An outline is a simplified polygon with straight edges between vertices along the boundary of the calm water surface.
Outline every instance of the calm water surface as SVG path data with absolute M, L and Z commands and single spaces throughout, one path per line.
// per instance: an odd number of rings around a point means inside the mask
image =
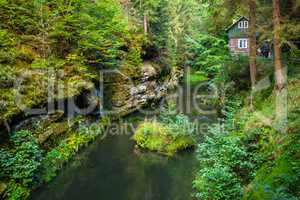
M 193 153 L 189 152 L 182 153 L 175 158 L 168 158 L 152 153 L 139 153 L 134 151 L 134 142 L 125 135 L 120 136 L 112 136 L 102 141 L 97 142 L 89 147 L 77 157 L 75 161 L 62 171 L 58 177 L 50 184 L 42 188 L 33 195 L 32 199 L 39 200 L 84 200 L 88 199 L 117 200 L 186 200 L 191 199 L 191 185 L 195 163 Z
M 59 176 L 49 184 L 41 188 L 33 194 L 32 199 L 35 200 L 130 200 L 192 200 L 192 182 L 197 163 L 193 151 L 186 152 L 178 154 L 176 157 L 172 158 L 165 157 L 154 153 L 145 153 L 137 152 L 134 147 L 134 143 L 129 136 L 132 132 L 128 134 L 110 136 L 102 140 L 100 139 L 88 147 L 76 157 L 74 161 L 68 164 L 66 168 L 61 171 Z M 199 121 L 211 120 L 212 116 L 204 116 L 196 113 L 193 109 L 189 117 L 195 118 L 199 117 Z M 185 88 L 182 94 L 188 97 L 184 104 L 191 102 L 191 98 L 192 92 L 188 92 Z

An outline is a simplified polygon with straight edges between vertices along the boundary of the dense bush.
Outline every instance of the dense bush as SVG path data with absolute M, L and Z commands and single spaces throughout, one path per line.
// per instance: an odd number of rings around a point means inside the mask
M 137 142 L 137 146 L 145 149 L 149 149 L 151 151 L 156 151 L 163 154 L 171 156 L 175 154 L 177 151 L 182 150 L 195 145 L 195 139 L 185 133 L 180 131 L 178 128 L 175 133 L 173 128 L 170 128 L 164 124 L 156 122 L 144 122 L 138 127 L 133 137 L 133 139 Z
M 63 1 L 50 1 L 37 3 L 33 0 L 24 2 L 10 1 L 0 6 L 2 22 L 1 25 L 4 29 L 0 31 L 0 37 L 3 38 L 1 46 L 11 46 L 16 40 L 22 45 L 33 44 L 37 49 L 36 53 L 43 55 L 43 58 L 53 56 L 61 58 L 65 58 L 70 54 L 80 57 L 88 64 L 93 63 L 98 63 L 104 66 L 115 66 L 118 60 L 123 59 L 120 47 L 125 46 L 130 46 L 129 42 L 133 41 L 129 32 L 126 22 L 121 19 L 122 13 L 122 8 L 118 1 L 105 0 L 92 2 L 88 1 L 75 1 L 67 4 Z M 13 34 L 16 38 L 4 39 Z M 139 52 L 135 55 L 139 58 Z M 42 18 L 43 23 L 39 23 Z M 22 33 L 22 38 L 18 33 Z
M 299 185 L 294 183 L 298 183 L 300 179 L 300 156 L 299 152 L 300 142 L 300 137 L 297 133 L 283 139 L 286 145 L 280 147 L 280 153 L 275 160 L 264 163 L 260 169 L 258 170 L 254 179 L 249 185 L 249 191 L 244 195 L 243 199 L 257 199 L 261 200 L 265 199 L 284 200 L 294 200 L 298 199 L 299 195 Z M 274 151 L 272 151 L 274 155 Z
M 194 186 L 197 191 L 200 191 L 195 195 L 200 199 L 241 199 L 243 192 L 242 184 L 243 180 L 247 180 L 254 168 L 254 164 L 252 156 L 243 145 L 241 140 L 237 137 L 232 136 L 227 132 L 223 132 L 221 125 L 216 125 L 210 129 L 209 134 L 205 139 L 203 143 L 199 144 L 197 152 L 197 155 L 199 162 L 200 169 L 194 182 Z
M 246 55 L 232 55 L 229 60 L 226 60 L 224 67 L 228 80 L 227 79 L 228 82 L 233 81 L 236 89 L 240 91 L 241 90 L 246 90 L 250 88 L 250 82 L 251 84 L 249 73 L 250 75 L 249 57 Z M 257 67 L 257 81 L 259 81 L 264 78 L 268 77 L 272 78 L 273 74 L 273 68 L 274 64 L 272 60 L 265 58 L 258 57 L 256 61 Z
M 14 133 L 10 138 L 12 144 L 13 144 L 14 148 L 10 151 L 6 150 L 1 150 L 0 157 L 1 155 L 1 170 L 3 178 L 8 179 L 12 179 L 16 182 L 21 184 L 25 186 L 31 186 L 39 181 L 37 176 L 42 157 L 42 151 L 38 144 L 37 139 L 33 136 L 31 132 L 27 131 L 20 131 Z
M 253 114 L 249 106 L 241 104 L 243 99 L 232 96 L 225 98 L 225 106 L 222 111 L 226 121 L 211 128 L 203 143 L 199 144 L 197 154 L 199 162 L 199 168 L 198 173 L 194 181 L 194 186 L 197 191 L 195 195 L 200 199 L 259 199 L 297 199 L 299 196 L 299 187 L 296 183 L 300 180 L 300 173 L 299 134 L 299 119 L 295 116 L 299 116 L 299 107 L 295 103 L 300 96 L 298 83 L 291 81 L 288 86 L 289 92 L 288 96 L 289 110 L 287 133 L 283 134 L 274 128 L 276 124 L 275 118 L 272 125 L 265 124 L 261 122 L 261 115 L 270 116 L 274 116 L 276 111 L 274 107 L 276 99 L 273 92 L 264 93 L 255 101 L 255 105 L 259 110 L 262 115 Z
M 175 104 L 171 104 L 167 106 L 169 107 L 164 108 L 162 112 L 161 112 L 159 116 L 159 120 L 161 123 L 166 125 L 171 131 L 173 136 L 180 135 L 187 135 L 193 137 L 195 137 L 195 124 L 191 122 L 189 118 L 185 115 L 181 113 L 177 113 Z
M 153 151 L 157 151 L 163 154 L 172 155 L 178 151 L 194 146 L 196 142 L 195 128 L 193 122 L 192 124 L 186 115 L 180 114 L 176 114 L 175 107 L 173 106 L 168 106 L 159 116 L 159 120 L 157 121 L 144 122 L 139 125 L 133 137 L 139 147 Z
M 254 177 L 256 171 L 265 158 L 261 156 L 258 150 L 260 145 L 255 143 L 261 138 L 262 131 L 261 129 L 245 132 L 243 131 L 248 114 L 243 118 L 237 118 L 242 107 L 241 98 L 231 97 L 226 99 L 225 106 L 222 110 L 222 114 L 226 119 L 224 123 L 218 124 L 211 126 L 203 142 L 198 145 L 197 152 L 197 157 L 199 161 L 199 171 L 193 183 L 194 187 L 197 191 L 195 195 L 197 198 L 205 200 L 238 199 L 242 199 L 244 192 L 244 185 L 249 183 Z
M 0 177 L 5 181 L 9 181 L 7 189 L 4 194 L 5 198 L 14 200 L 27 198 L 30 192 L 29 188 L 31 188 L 40 182 L 40 178 L 39 176 L 42 159 L 43 150 L 40 148 L 36 138 L 28 131 L 25 130 L 16 132 L 11 135 L 10 140 L 12 147 L 11 149 L 0 149 Z
M 30 195 L 30 189 L 27 187 L 25 187 L 21 184 L 17 183 L 13 181 L 12 181 L 7 184 L 7 189 L 4 194 L 3 197 L 9 200 L 14 200 L 27 199 Z
M 210 75 L 214 75 L 218 74 L 224 65 L 227 60 L 229 56 L 229 52 L 226 41 L 220 38 L 218 38 L 208 34 L 199 34 L 197 38 L 196 39 L 188 38 L 187 39 L 189 46 L 191 59 L 188 63 L 193 69 L 202 71 Z
M 4 198 L 12 200 L 27 199 L 32 189 L 43 183 L 51 180 L 56 176 L 59 169 L 78 152 L 81 148 L 97 138 L 100 135 L 104 134 L 104 127 L 109 124 L 109 119 L 105 118 L 98 123 L 94 123 L 86 125 L 80 117 L 73 120 L 75 121 L 74 125 L 67 131 L 66 136 L 58 145 L 46 152 L 40 148 L 37 139 L 30 131 L 24 130 L 13 133 L 10 137 L 10 147 L 0 149 L 0 178 L 2 183 L 5 183 L 6 189 L 3 195 Z

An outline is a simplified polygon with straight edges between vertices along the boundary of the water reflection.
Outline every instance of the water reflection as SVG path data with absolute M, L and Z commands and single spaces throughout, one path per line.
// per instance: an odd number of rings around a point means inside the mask
M 38 191 L 33 195 L 32 199 L 47 200 L 60 200 L 64 199 L 81 200 L 85 199 L 126 200 L 186 200 L 191 199 L 191 185 L 195 163 L 193 154 L 188 152 L 180 154 L 174 158 L 165 157 L 152 153 L 145 153 L 134 151 L 134 143 L 125 135 L 120 135 L 107 138 L 99 144 L 95 143 L 77 157 L 75 161 L 69 166 L 51 183 Z

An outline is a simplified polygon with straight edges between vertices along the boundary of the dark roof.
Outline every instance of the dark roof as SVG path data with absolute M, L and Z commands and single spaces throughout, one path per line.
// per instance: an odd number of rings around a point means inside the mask
M 241 17 L 235 22 L 226 29 L 227 32 L 239 22 L 243 20 L 245 20 L 249 21 L 249 19 L 247 17 L 243 16 Z

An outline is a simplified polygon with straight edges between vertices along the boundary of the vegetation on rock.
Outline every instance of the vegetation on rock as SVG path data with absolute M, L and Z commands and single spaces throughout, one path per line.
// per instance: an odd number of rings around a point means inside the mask
M 1 172 L 0 176 L 2 181 L 5 183 L 6 187 L 3 197 L 13 200 L 16 199 L 25 199 L 29 197 L 31 190 L 37 187 L 41 184 L 51 181 L 56 175 L 59 169 L 61 169 L 65 163 L 71 159 L 80 149 L 96 139 L 96 137 L 104 134 L 105 128 L 108 122 L 103 120 L 99 123 L 94 123 L 87 126 L 82 119 L 73 119 L 74 121 L 70 127 L 67 123 L 68 129 L 64 129 L 64 139 L 61 139 L 58 144 L 54 145 L 50 150 L 48 146 L 45 150 L 44 145 L 39 144 L 37 139 L 31 131 L 23 130 L 13 133 L 10 138 L 11 146 L 0 149 L 0 166 Z M 57 131 L 51 123 L 48 129 L 53 128 L 53 132 Z M 59 140 L 57 136 L 55 140 Z
M 178 114 L 171 113 L 171 109 L 166 109 L 159 115 L 159 121 L 147 121 L 140 124 L 135 132 L 133 138 L 136 142 L 138 147 L 152 151 L 157 151 L 157 152 L 171 156 L 178 152 L 178 151 L 193 147 L 197 143 L 197 138 L 195 134 L 195 129 L 194 124 L 189 121 L 188 117 L 182 114 Z
M 193 124 L 184 114 L 177 114 L 172 106 L 160 113 L 157 120 L 146 121 L 140 124 L 133 137 L 138 147 L 170 156 L 181 150 L 197 146 L 197 157 L 199 164 L 193 184 L 196 198 L 203 200 L 244 199 L 300 199 L 300 161 L 300 126 L 300 97 L 299 66 L 300 4 L 299 0 L 266 0 L 252 0 L 246 1 L 234 0 L 72 0 L 0 0 L 0 184 L 0 198 L 13 200 L 28 199 L 31 191 L 44 183 L 51 181 L 59 171 L 79 150 L 104 133 L 104 128 L 110 122 L 103 115 L 99 122 L 92 123 L 81 116 L 66 119 L 62 114 L 46 121 L 41 118 L 27 127 L 12 131 L 10 124 L 26 118 L 26 108 L 45 108 L 46 102 L 58 103 L 83 94 L 85 90 L 90 90 L 98 84 L 100 70 L 118 70 L 126 76 L 106 76 L 105 82 L 115 82 L 119 87 L 110 86 L 107 93 L 117 107 L 130 100 L 133 92 L 138 96 L 148 88 L 144 84 L 139 88 L 128 88 L 126 84 L 130 78 L 135 83 L 141 80 L 142 65 L 154 64 L 158 74 L 147 78 L 152 80 L 148 87 L 153 87 L 152 83 L 162 84 L 161 76 L 172 77 L 177 68 L 191 67 L 192 71 L 186 75 L 187 82 L 194 84 L 210 78 L 209 82 L 218 88 L 216 102 L 218 106 L 222 123 L 212 125 L 203 140 L 199 141 Z M 250 14 L 249 54 L 233 55 L 229 51 L 226 34 L 226 29 L 234 19 Z M 270 58 L 257 57 L 256 47 L 267 42 L 274 50 Z M 128 114 L 128 107 L 138 107 L 137 102 L 124 108 L 120 113 Z M 165 88 L 160 88 L 159 92 L 166 92 Z M 141 97 L 141 101 L 145 106 L 145 99 Z M 289 80 L 284 74 L 285 70 Z

